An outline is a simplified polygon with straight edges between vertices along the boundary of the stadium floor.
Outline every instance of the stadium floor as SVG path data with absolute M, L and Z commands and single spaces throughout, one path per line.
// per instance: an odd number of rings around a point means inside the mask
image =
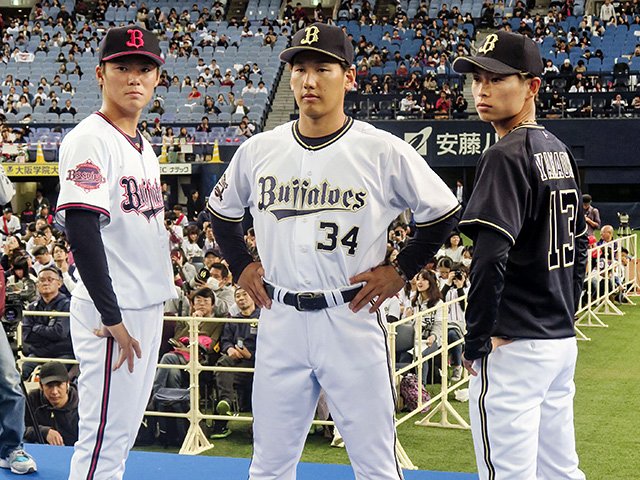
M 236 458 L 204 456 L 188 456 L 172 454 L 134 451 L 130 454 L 124 480 L 158 480 L 180 478 L 191 480 L 209 480 L 213 478 L 223 480 L 247 480 L 249 460 Z M 33 455 L 37 462 L 39 471 L 35 474 L 21 477 L 11 474 L 6 470 L 0 470 L 0 480 L 21 478 L 51 480 L 67 480 L 69 462 L 72 452 L 72 447 L 56 447 L 40 445 L 27 445 L 26 450 Z M 351 467 L 346 465 L 303 463 L 298 467 L 298 480 L 350 480 L 354 478 Z M 477 474 L 422 471 L 405 471 L 405 480 L 477 480 Z

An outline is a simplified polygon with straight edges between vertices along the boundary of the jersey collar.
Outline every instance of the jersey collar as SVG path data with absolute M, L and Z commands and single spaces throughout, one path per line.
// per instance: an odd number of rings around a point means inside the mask
M 141 154 L 143 153 L 143 147 L 142 136 L 137 132 L 140 139 L 140 144 L 135 143 L 129 135 L 128 135 L 116 125 L 105 115 L 99 111 L 94 112 L 102 118 L 120 133 L 136 151 Z
M 296 141 L 304 148 L 308 150 L 319 150 L 328 146 L 334 143 L 342 137 L 349 129 L 353 124 L 353 118 L 347 116 L 347 120 L 341 128 L 335 132 L 326 136 L 317 138 L 304 137 L 299 131 L 298 120 L 295 121 L 292 126 L 292 133 Z

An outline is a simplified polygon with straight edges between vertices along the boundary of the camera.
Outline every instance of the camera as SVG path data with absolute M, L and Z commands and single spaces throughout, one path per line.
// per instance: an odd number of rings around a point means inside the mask
M 628 227 L 629 225 L 630 216 L 625 212 L 619 213 L 621 212 L 617 212 L 617 216 L 621 227 Z
M 460 270 L 456 270 L 454 273 L 454 279 L 461 281 L 464 280 L 464 273 Z
M 203 282 L 206 282 L 210 276 L 210 272 L 206 267 L 202 267 L 198 273 L 198 279 Z
M 2 325 L 14 352 L 17 351 L 17 328 L 23 317 L 23 304 L 20 296 L 20 292 L 7 292 L 5 303 L 5 313 L 2 319 Z

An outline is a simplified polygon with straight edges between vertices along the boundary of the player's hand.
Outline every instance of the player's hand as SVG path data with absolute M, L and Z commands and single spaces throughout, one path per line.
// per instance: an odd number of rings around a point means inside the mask
M 64 446 L 64 442 L 62 437 L 60 433 L 52 428 L 48 431 L 46 438 L 46 440 L 49 445 L 58 446 Z
M 369 303 L 376 299 L 374 305 L 369 309 L 369 313 L 374 313 L 382 304 L 387 299 L 395 295 L 404 285 L 404 281 L 392 266 L 386 265 L 384 266 L 379 266 L 369 271 L 358 274 L 350 279 L 351 284 L 361 283 L 364 282 L 365 284 L 357 295 L 349 304 L 349 308 L 356 313 Z
M 473 367 L 474 360 L 467 360 L 463 354 L 462 361 L 464 367 L 470 375 L 475 376 L 478 374 Z
M 227 355 L 232 358 L 237 359 L 242 359 L 243 357 L 242 353 L 239 352 L 236 348 L 232 347 L 230 347 L 227 351 Z
M 123 322 L 120 322 L 119 324 L 111 326 L 105 326 L 101 329 L 97 329 L 94 333 L 98 336 L 103 337 L 113 337 L 118 344 L 120 351 L 119 357 L 113 369 L 114 371 L 120 368 L 126 360 L 129 371 L 133 373 L 134 367 L 134 362 L 135 356 L 140 359 L 142 354 L 141 348 L 139 343 L 135 338 L 131 337 Z
M 242 272 L 237 282 L 239 286 L 245 290 L 255 302 L 258 307 L 270 309 L 272 302 L 265 289 L 263 281 L 264 271 L 261 262 L 251 262 Z

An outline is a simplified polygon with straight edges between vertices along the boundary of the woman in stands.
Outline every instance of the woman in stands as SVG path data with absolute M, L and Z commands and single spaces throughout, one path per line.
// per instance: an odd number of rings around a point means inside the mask
M 70 94 L 72 97 L 75 93 L 75 89 L 72 86 L 70 82 L 66 82 L 63 87 L 61 91 Z
M 426 270 L 422 270 L 415 277 L 416 293 L 411 302 L 411 308 L 405 310 L 405 317 L 436 307 L 442 303 L 442 295 L 439 288 L 437 278 L 433 272 Z M 416 348 L 426 345 L 426 348 L 422 352 L 423 357 L 428 355 L 437 350 L 441 344 L 443 313 L 442 307 L 435 310 L 422 317 L 422 339 L 414 338 L 414 353 Z M 423 384 L 427 383 L 430 361 L 423 364 L 422 378 Z M 408 357 L 405 361 L 407 363 L 414 360 Z

